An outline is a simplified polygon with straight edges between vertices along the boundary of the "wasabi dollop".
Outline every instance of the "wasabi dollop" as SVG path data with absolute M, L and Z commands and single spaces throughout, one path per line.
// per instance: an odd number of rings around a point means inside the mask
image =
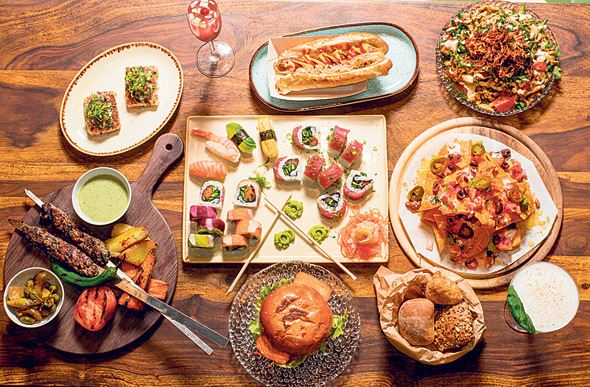
M 285 249 L 289 247 L 294 241 L 295 237 L 295 234 L 293 230 L 289 229 L 286 229 L 274 235 L 274 243 L 277 248 L 281 249 Z
M 328 236 L 330 231 L 330 228 L 320 225 L 314 225 L 308 232 L 309 235 L 317 242 L 321 244 Z
M 290 199 L 287 203 L 283 209 L 283 210 L 287 216 L 288 216 L 292 219 L 296 219 L 302 216 L 303 208 L 303 203 L 300 201 L 298 201 Z

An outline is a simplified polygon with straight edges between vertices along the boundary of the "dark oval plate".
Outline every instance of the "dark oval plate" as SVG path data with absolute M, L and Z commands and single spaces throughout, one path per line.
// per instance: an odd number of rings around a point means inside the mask
M 390 23 L 371 22 L 340 25 L 297 32 L 292 34 L 284 35 L 285 37 L 298 36 L 312 36 L 337 35 L 352 32 L 366 32 L 376 34 L 386 41 L 389 46 L 389 51 L 386 56 L 393 61 L 393 66 L 387 76 L 369 79 L 366 90 L 361 93 L 346 97 L 330 99 L 299 101 L 284 100 L 272 97 L 269 90 L 267 71 L 268 42 L 262 45 L 253 56 L 250 65 L 250 84 L 252 91 L 261 102 L 273 109 L 285 112 L 293 112 L 317 110 L 381 99 L 393 96 L 402 92 L 408 88 L 417 77 L 419 70 L 419 53 L 417 45 L 413 37 L 403 27 Z

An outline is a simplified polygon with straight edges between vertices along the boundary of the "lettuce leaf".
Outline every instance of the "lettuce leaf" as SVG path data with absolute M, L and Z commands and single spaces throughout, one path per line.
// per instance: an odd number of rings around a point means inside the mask
M 333 316 L 332 325 L 331 336 L 332 338 L 336 338 L 341 335 L 344 334 L 344 327 L 347 321 L 348 316 L 348 312 L 347 309 L 343 315 L 344 316 L 339 316 L 335 315 Z
M 265 286 L 262 290 L 258 295 L 258 297 L 255 309 L 255 319 L 249 323 L 248 329 L 255 341 L 258 339 L 261 334 L 263 329 L 259 319 L 261 305 L 264 299 L 273 291 L 277 289 L 282 286 L 287 285 L 292 283 L 292 281 L 288 279 L 282 279 L 278 283 L 271 286 Z

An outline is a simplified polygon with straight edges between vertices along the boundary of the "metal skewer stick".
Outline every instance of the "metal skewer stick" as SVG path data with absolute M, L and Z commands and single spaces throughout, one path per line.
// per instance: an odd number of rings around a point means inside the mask
M 245 271 L 249 264 L 253 259 L 261 246 L 265 241 L 274 226 L 279 218 L 280 218 L 281 214 L 277 212 L 273 220 L 270 225 L 267 229 L 257 245 L 248 258 L 244 263 L 240 271 L 227 291 L 226 294 L 227 295 L 232 291 L 239 280 Z M 285 206 L 292 196 L 290 193 L 283 207 Z
M 196 344 L 210 356 L 213 351 L 213 349 L 200 339 L 196 334 L 183 324 L 172 319 L 168 316 L 164 314 L 161 314 L 175 326 L 183 333 L 192 341 Z M 25 189 L 25 192 L 29 198 L 31 198 L 38 206 L 43 207 L 44 202 L 28 189 Z M 126 280 L 131 284 L 137 287 L 133 280 L 120 270 L 119 269 L 117 275 Z M 106 266 L 113 267 L 117 266 L 110 261 L 108 261 Z
M 337 265 L 354 280 L 356 280 L 356 276 L 351 272 L 340 262 L 333 257 L 322 248 L 321 245 L 312 238 L 298 226 L 294 222 L 291 218 L 290 218 L 281 210 L 275 206 L 264 193 L 264 197 L 268 204 L 272 206 L 276 211 L 277 213 L 282 215 L 285 220 L 292 226 L 296 229 L 305 237 L 307 241 L 319 249 L 325 256 L 331 260 Z

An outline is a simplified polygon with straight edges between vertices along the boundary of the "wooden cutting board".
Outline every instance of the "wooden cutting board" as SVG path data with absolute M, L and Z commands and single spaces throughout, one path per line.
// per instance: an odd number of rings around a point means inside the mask
M 178 258 L 175 243 L 170 229 L 164 218 L 152 203 L 152 195 L 155 185 L 167 170 L 183 156 L 184 145 L 179 136 L 172 134 L 164 134 L 156 141 L 152 155 L 140 177 L 131 185 L 132 201 L 127 212 L 119 222 L 146 228 L 150 238 L 158 243 L 153 278 L 162 280 L 170 285 L 165 302 L 170 303 L 176 286 L 178 266 Z M 118 307 L 112 320 L 101 330 L 97 332 L 88 331 L 75 322 L 73 314 L 76 302 L 83 289 L 64 283 L 65 292 L 62 309 L 52 322 L 42 327 L 29 330 L 36 338 L 52 347 L 66 352 L 80 354 L 98 354 L 115 350 L 131 343 L 153 326 L 161 316 L 159 312 L 147 307 L 141 313 Z M 50 259 L 22 238 L 19 232 L 15 231 L 8 246 L 6 255 L 4 277 L 6 283 L 21 270 L 35 266 L 50 268 Z M 51 202 L 81 223 L 74 212 L 71 199 L 73 184 L 53 192 L 42 199 L 46 202 Z M 21 219 L 25 223 L 36 226 L 40 225 L 40 209 L 36 205 Z M 87 226 L 90 230 L 103 240 L 109 237 L 112 226 L 98 227 Z
M 517 129 L 510 126 L 474 118 L 467 117 L 446 121 L 429 129 L 416 138 L 406 149 L 399 159 L 393 172 L 390 184 L 390 217 L 395 235 L 404 251 L 419 268 L 438 266 L 416 252 L 397 212 L 403 180 L 406 173 L 406 167 L 416 152 L 424 143 L 441 134 L 452 133 L 470 133 L 485 136 L 507 145 L 533 162 L 557 208 L 557 215 L 553 226 L 548 236 L 532 250 L 514 262 L 504 268 L 492 273 L 477 275 L 455 271 L 457 274 L 465 278 L 473 288 L 482 289 L 491 288 L 507 284 L 521 267 L 526 264 L 544 259 L 552 247 L 560 231 L 563 215 L 563 201 L 561 188 L 557 174 L 548 158 L 536 143 Z

